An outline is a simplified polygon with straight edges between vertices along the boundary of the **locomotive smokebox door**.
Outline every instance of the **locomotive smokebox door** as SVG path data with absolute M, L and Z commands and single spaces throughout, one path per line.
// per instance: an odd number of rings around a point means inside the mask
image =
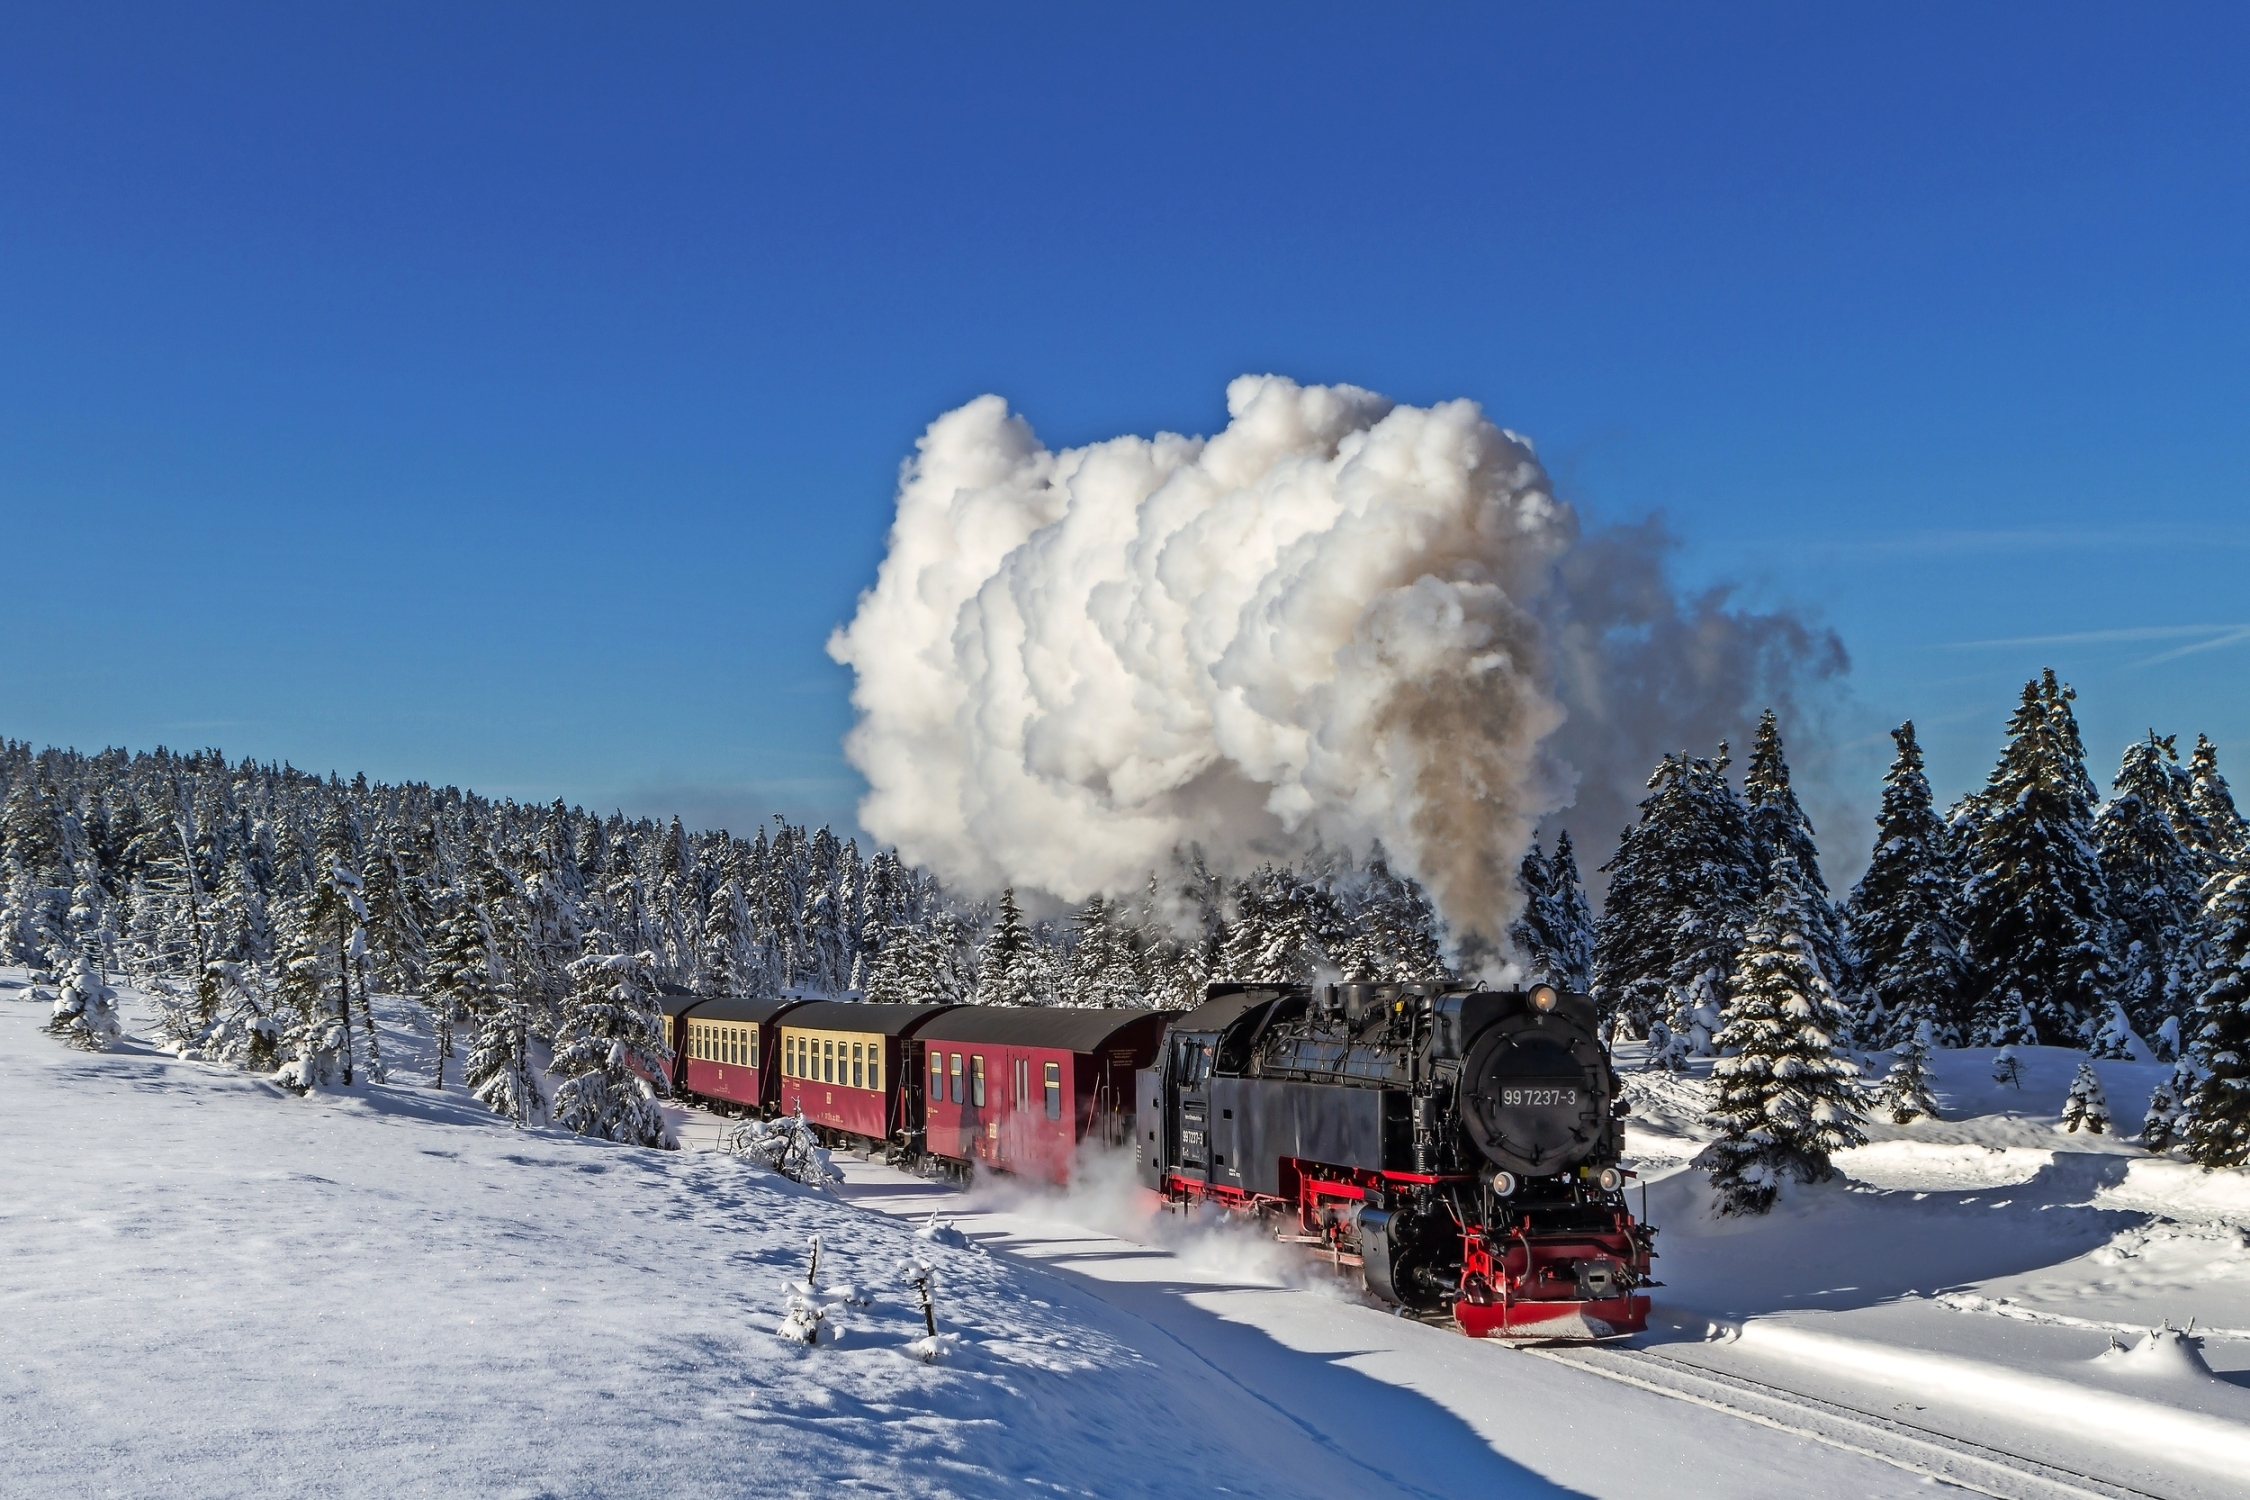
M 1612 1131 L 1607 1065 L 1590 1033 L 1541 1026 L 1535 1018 L 1518 1017 L 1490 1027 L 1471 1047 L 1463 1073 L 1462 1123 L 1479 1150 L 1499 1167 L 1528 1175 L 1550 1174 L 1589 1155 Z

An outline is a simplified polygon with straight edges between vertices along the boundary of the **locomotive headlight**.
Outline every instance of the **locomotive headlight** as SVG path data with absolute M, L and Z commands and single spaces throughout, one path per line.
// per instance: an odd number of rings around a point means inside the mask
M 1615 1166 L 1602 1169 L 1596 1178 L 1598 1186 L 1604 1191 L 1616 1191 L 1622 1186 L 1625 1179 L 1622 1171 Z
M 1557 1000 L 1557 992 L 1550 986 L 1542 985 L 1537 987 L 1531 992 L 1530 1001 L 1535 1010 L 1542 1013 L 1552 1012 Z
M 1501 1171 L 1494 1175 L 1491 1181 L 1491 1189 L 1495 1196 L 1503 1198 L 1512 1196 L 1518 1185 L 1517 1177 L 1511 1172 Z

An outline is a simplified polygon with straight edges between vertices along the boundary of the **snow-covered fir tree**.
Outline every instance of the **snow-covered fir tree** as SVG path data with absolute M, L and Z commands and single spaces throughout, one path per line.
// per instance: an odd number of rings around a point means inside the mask
M 2091 1038 L 2115 982 L 2108 946 L 2108 892 L 2092 837 L 2094 795 L 2071 702 L 2075 695 L 2049 671 L 2026 685 L 2019 708 L 2008 725 L 2009 741 L 1981 793 L 1966 853 L 1970 874 L 1962 895 L 1962 926 L 1971 979 L 1973 1031 L 1988 1043 L 2019 1041 L 2081 1046 Z
M 1943 1045 L 1960 1046 L 1969 1031 L 1957 914 L 1958 877 L 1946 827 L 1935 811 L 1912 721 L 1891 732 L 1898 751 L 1886 778 L 1873 855 L 1847 906 L 1848 933 L 1862 984 L 1872 997 L 1882 1021 L 1880 1032 L 1863 1039 L 1881 1045 L 1900 1046 L 1927 1027 Z
M 1701 1054 L 1710 1051 L 1724 990 L 1753 911 L 1768 883 L 1758 864 L 1743 803 L 1726 779 L 1726 746 L 1715 760 L 1668 754 L 1650 779 L 1651 796 L 1641 803 L 1639 822 L 1623 836 L 1617 855 L 1605 866 L 1612 878 L 1595 948 L 1594 993 L 1607 1011 L 1619 1015 L 1632 1034 L 1646 1037 L 1650 1024 L 1661 1019 Z
M 980 968 L 977 999 L 982 1003 L 1016 1005 L 1032 1003 L 1032 937 L 1012 887 L 1002 889 L 991 930 L 985 942 Z
M 2091 1134 L 2105 1134 L 2110 1122 L 2110 1114 L 2105 1092 L 2091 1061 L 2082 1061 L 2077 1067 L 2061 1113 L 2061 1121 L 2069 1132 L 2074 1133 L 2083 1127 Z
M 1813 894 L 1785 855 L 1775 861 L 1770 889 L 1759 906 L 1728 984 L 1719 1060 L 1712 1067 L 1713 1102 L 1706 1121 L 1720 1136 L 1698 1159 L 1710 1172 L 1722 1214 L 1757 1214 L 1769 1210 L 1784 1182 L 1819 1182 L 1833 1175 L 1832 1154 L 1866 1143 L 1856 1099 L 1856 1067 L 1835 1045 L 1848 1020 L 1811 943 Z
M 2166 1153 L 2180 1142 L 2183 1119 L 2183 1098 L 2192 1095 L 2196 1081 L 2184 1058 L 2170 1078 L 2157 1084 L 2153 1090 L 2145 1110 L 2138 1141 L 2153 1153 Z
M 2232 875 L 2217 881 L 2203 916 L 2209 943 L 2208 982 L 2197 1008 L 2191 1050 L 2195 1089 L 2185 1104 L 2182 1139 L 2191 1158 L 2205 1167 L 2235 1167 L 2250 1162 L 2250 875 Z
M 116 991 L 104 982 L 89 954 L 80 954 L 55 1001 L 47 1031 L 72 1046 L 91 1051 L 103 1051 L 117 1044 L 124 1035 L 116 1004 Z
M 328 970 L 317 936 L 317 928 L 309 901 L 299 902 L 285 913 L 281 951 L 277 963 L 276 1002 L 282 1025 L 279 1047 L 282 1063 L 276 1074 L 277 1081 L 300 1092 L 349 1083 L 351 1043 L 348 1018 L 330 989 Z
M 629 954 L 602 951 L 604 934 L 588 934 L 586 955 L 570 966 L 571 988 L 556 1042 L 551 1072 L 561 1079 L 553 1100 L 553 1121 L 580 1134 L 641 1146 L 665 1146 L 667 1129 L 652 1084 L 666 1064 L 661 1006 L 653 951 Z
M 2179 837 L 2183 825 L 2200 835 L 2199 820 L 2187 803 L 2185 778 L 2177 775 L 2173 739 L 2151 733 L 2126 749 L 2109 801 L 2094 820 L 2094 835 L 2117 929 L 2120 998 L 2134 1027 L 2145 1034 L 2155 1032 L 2168 1017 L 2186 1013 L 2202 990 L 2199 891 L 2209 871 L 2206 858 Z
M 741 993 L 740 937 L 747 912 L 736 880 L 730 874 L 712 895 L 702 926 L 701 988 L 704 994 L 727 995 Z
M 1793 860 L 1810 898 L 1806 904 L 1807 934 L 1829 980 L 1841 995 L 1854 988 L 1851 966 L 1839 933 L 1837 915 L 1821 872 L 1813 828 L 1794 792 L 1775 713 L 1770 707 L 1764 712 L 1755 733 L 1742 791 L 1756 868 L 1766 872 L 1784 855 Z
M 1929 1057 L 1934 1044 L 1932 1025 L 1925 1020 L 1898 1046 L 1893 1064 L 1884 1078 L 1876 1095 L 1875 1108 L 1894 1124 L 1903 1126 L 1918 1118 L 1939 1118 L 1929 1072 Z
M 2226 780 L 2217 768 L 2217 750 L 2205 736 L 2199 734 L 2187 769 L 2190 784 L 2186 801 L 2209 836 L 2209 851 L 2214 869 L 2221 865 L 2240 865 L 2250 853 L 2250 827 L 2238 810 Z
M 1519 868 L 1518 885 L 1526 900 L 1522 917 L 1511 927 L 1510 936 L 1530 973 L 1573 993 L 1586 993 L 1592 983 L 1595 926 L 1591 907 L 1585 895 L 1569 833 L 1561 832 L 1551 860 L 1535 841 Z

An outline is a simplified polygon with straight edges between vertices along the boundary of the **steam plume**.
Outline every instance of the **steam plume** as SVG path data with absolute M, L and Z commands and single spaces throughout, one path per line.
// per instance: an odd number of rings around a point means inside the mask
M 903 470 L 896 518 L 877 579 L 828 650 L 857 673 L 848 756 L 870 783 L 860 819 L 868 831 L 959 884 L 989 890 L 1007 882 L 1069 900 L 1134 887 L 1181 845 L 1198 844 L 1223 868 L 1326 846 L 1384 844 L 1398 867 L 1425 883 L 1458 941 L 1489 950 L 1515 912 L 1514 867 L 1541 820 L 1570 801 L 1579 772 L 1548 748 L 1574 710 L 1610 726 L 1642 714 L 1603 693 L 1616 661 L 1651 663 L 1649 641 L 1667 630 L 1665 609 L 1598 566 L 1579 578 L 1580 528 L 1525 440 L 1496 426 L 1470 401 L 1403 407 L 1362 389 L 1244 376 L 1228 386 L 1229 425 L 1208 440 L 1161 434 L 1050 452 L 998 397 L 984 396 L 934 421 Z M 1683 689 L 1700 711 L 1744 692 L 1739 664 Z M 1599 739 L 1571 747 L 1612 781 Z M 1630 559 L 1651 546 L 1622 533 L 1606 545 Z

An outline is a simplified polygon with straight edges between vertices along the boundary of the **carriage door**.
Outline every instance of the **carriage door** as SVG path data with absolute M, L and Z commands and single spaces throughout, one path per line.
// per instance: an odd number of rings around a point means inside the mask
M 1175 1036 L 1167 1077 L 1168 1104 L 1175 1106 L 1167 1109 L 1167 1155 L 1182 1176 L 1208 1182 L 1210 1174 L 1209 1084 L 1212 1042 L 1207 1036 Z

